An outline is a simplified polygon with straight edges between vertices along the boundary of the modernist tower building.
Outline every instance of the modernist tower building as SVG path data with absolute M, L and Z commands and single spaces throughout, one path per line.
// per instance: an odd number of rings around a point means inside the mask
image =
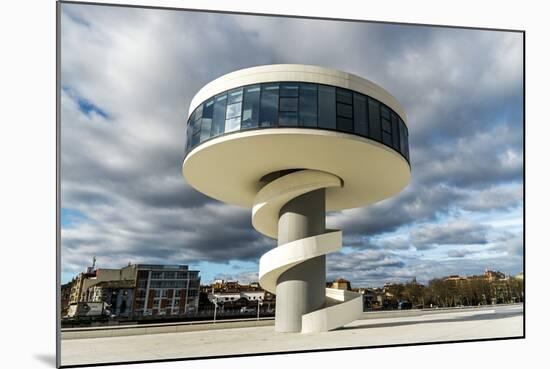
M 350 73 L 309 65 L 280 64 L 255 67 L 232 72 L 205 85 L 192 99 L 187 126 L 186 154 L 183 164 L 183 175 L 189 184 L 206 195 L 224 202 L 252 209 L 252 223 L 257 231 L 278 241 L 278 245 L 260 258 L 259 282 L 264 289 L 277 295 L 275 330 L 281 332 L 316 332 L 338 328 L 358 318 L 362 311 L 362 297 L 350 291 L 326 288 L 326 266 L 325 255 L 342 248 L 342 231 L 325 228 L 325 212 L 361 207 L 390 197 L 401 191 L 409 182 L 411 170 L 409 162 L 408 133 L 405 112 L 396 99 L 380 86 Z

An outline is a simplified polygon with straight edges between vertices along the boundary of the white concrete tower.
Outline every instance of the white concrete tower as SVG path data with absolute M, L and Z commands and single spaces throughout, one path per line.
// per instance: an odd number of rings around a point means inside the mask
M 378 85 L 352 74 L 311 65 L 281 64 L 255 67 L 232 72 L 206 84 L 195 96 L 190 105 L 187 132 L 186 155 L 183 164 L 183 174 L 188 183 L 199 191 L 217 200 L 252 209 L 252 224 L 258 232 L 278 240 L 278 246 L 262 256 L 259 265 L 260 285 L 277 296 L 275 330 L 281 332 L 318 332 L 338 328 L 358 318 L 362 311 L 361 295 L 348 291 L 326 288 L 326 266 L 325 255 L 342 248 L 342 232 L 325 228 L 325 212 L 360 207 L 386 199 L 400 192 L 409 182 L 411 171 L 409 162 L 408 133 L 405 112 L 394 97 Z

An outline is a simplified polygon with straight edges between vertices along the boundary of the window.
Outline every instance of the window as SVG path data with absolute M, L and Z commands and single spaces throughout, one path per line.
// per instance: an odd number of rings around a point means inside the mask
M 408 130 L 406 125 L 404 124 L 403 123 L 403 128 L 405 137 L 404 144 L 404 153 L 407 159 L 410 160 L 409 151 L 408 136 Z
M 242 101 L 243 92 L 242 88 L 228 92 L 228 102 L 226 111 L 226 115 L 225 128 L 224 132 L 230 132 L 241 129 L 240 128 Z
M 225 131 L 223 132 L 230 132 L 234 131 L 239 130 L 240 126 L 240 116 L 238 116 L 226 120 L 225 123 Z M 240 106 L 241 104 L 239 103 L 238 105 Z
M 162 272 L 152 272 L 151 275 L 151 279 L 161 279 L 162 277 Z
M 385 106 L 381 104 L 381 114 L 382 130 L 387 132 L 391 134 L 391 126 L 390 113 L 389 109 Z
M 389 108 L 382 104 L 381 107 L 381 116 L 383 119 L 390 120 L 390 112 Z
M 349 91 L 341 89 L 336 89 L 336 101 L 337 129 L 340 131 L 353 132 L 353 114 L 352 97 L 352 93 Z
M 352 119 L 340 117 L 341 116 L 337 117 L 337 126 L 339 131 L 352 132 L 353 132 L 353 123 Z
M 210 137 L 214 107 L 214 100 L 210 100 L 205 103 L 203 108 L 202 121 L 201 131 L 200 138 L 200 142 L 204 141 Z
M 343 117 L 348 118 L 352 118 L 353 116 L 353 109 L 351 105 L 341 104 L 343 103 L 338 103 L 337 106 L 337 115 Z
M 400 150 L 399 145 L 399 134 L 398 123 L 398 119 L 396 114 L 392 112 L 391 114 L 392 134 L 393 134 L 392 141 L 392 145 L 394 149 L 398 151 Z
M 299 108 L 299 122 L 300 126 L 311 127 L 317 127 L 317 87 L 315 84 L 301 83 L 299 89 L 300 87 Z
M 164 279 L 174 279 L 175 277 L 175 272 L 164 272 Z
M 400 151 L 404 156 L 404 152 L 406 136 L 404 130 L 404 122 L 399 118 L 399 129 L 400 147 Z
M 201 103 L 195 110 L 193 114 L 194 114 L 194 118 L 195 124 L 193 130 L 193 134 L 195 134 L 199 133 L 200 129 L 200 121 L 202 117 L 202 114 L 203 106 Z
M 136 293 L 136 298 L 144 298 L 146 294 L 146 291 L 143 289 L 138 289 Z
M 242 102 L 243 93 L 243 89 L 241 88 L 230 91 L 228 94 L 228 104 L 230 104 Z
M 258 126 L 259 113 L 260 103 L 260 86 L 252 86 L 245 88 L 244 94 L 243 107 L 241 129 L 254 128 Z
M 400 152 L 408 159 L 406 160 L 410 160 L 409 156 L 408 139 L 408 134 L 406 126 L 404 122 L 399 118 L 398 117 L 399 125 L 400 147 Z
M 194 113 L 193 111 L 191 118 L 192 130 L 191 147 L 194 147 L 199 143 L 200 139 L 200 127 L 201 121 L 200 117 L 197 116 L 197 111 L 195 111 Z
M 277 125 L 278 117 L 279 84 L 266 84 L 262 86 L 260 109 L 260 127 L 268 127 Z
M 391 128 L 390 111 L 385 105 L 381 104 L 381 118 L 382 138 L 382 142 L 388 146 L 392 146 L 392 133 Z
M 330 86 L 318 85 L 318 126 L 321 128 L 336 128 L 335 97 L 335 88 Z
M 215 98 L 213 118 L 210 137 L 214 137 L 223 133 L 225 126 L 225 115 L 227 100 L 227 95 L 223 94 Z
M 367 136 L 368 132 L 367 102 L 366 97 L 360 94 L 354 93 L 354 129 L 355 133 L 363 136 Z
M 297 126 L 298 122 L 298 97 L 281 97 L 279 101 L 279 126 Z
M 392 143 L 392 138 L 391 134 L 386 132 L 387 131 L 382 131 L 382 139 L 383 143 L 391 147 Z
M 298 88 L 299 88 L 297 83 L 281 83 L 280 88 L 280 96 L 283 97 L 298 97 Z
M 192 146 L 191 147 L 192 138 L 192 134 L 193 126 L 191 118 L 188 120 L 187 129 L 186 146 L 186 150 L 187 152 L 191 150 Z
M 279 125 L 282 126 L 297 126 L 298 122 L 298 117 L 297 112 L 280 112 L 279 115 Z
M 231 90 L 208 100 L 197 107 L 188 120 L 186 150 L 189 151 L 201 142 L 218 135 L 228 132 L 251 128 L 284 126 L 316 127 L 354 133 L 361 136 L 371 138 L 391 147 L 400 152 L 408 159 L 408 136 L 407 127 L 396 113 L 387 106 L 377 100 L 344 88 L 312 83 L 282 82 L 251 85 Z M 171 279 L 198 278 L 190 272 L 175 273 Z
M 298 99 L 296 98 L 285 98 L 281 97 L 279 103 L 279 110 L 282 112 L 297 112 L 298 110 Z
M 351 105 L 352 103 L 352 93 L 349 91 L 341 89 L 337 89 L 337 94 L 336 99 L 337 97 L 337 102 L 346 104 Z
M 176 281 L 172 280 L 168 281 L 163 281 L 161 287 L 166 288 L 171 288 L 176 287 Z
M 379 141 L 383 140 L 382 139 L 381 135 L 380 120 L 380 104 L 375 100 L 370 98 L 368 99 L 369 121 L 369 137 Z
M 161 290 L 161 297 L 166 297 L 168 296 L 168 292 L 165 288 L 164 290 Z
M 280 88 L 279 113 L 279 125 L 284 126 L 297 126 L 298 122 L 298 99 L 299 87 L 297 83 L 281 83 Z

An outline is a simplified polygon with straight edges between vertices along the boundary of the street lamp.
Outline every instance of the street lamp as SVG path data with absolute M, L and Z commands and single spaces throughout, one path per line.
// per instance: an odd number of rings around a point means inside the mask
M 213 296 L 212 301 L 213 302 L 215 306 L 214 315 L 213 324 L 217 323 L 216 322 L 217 309 L 218 305 L 218 300 L 216 296 Z
M 260 307 L 262 304 L 263 306 L 263 302 L 260 300 L 258 300 L 257 309 L 257 321 L 259 321 Z

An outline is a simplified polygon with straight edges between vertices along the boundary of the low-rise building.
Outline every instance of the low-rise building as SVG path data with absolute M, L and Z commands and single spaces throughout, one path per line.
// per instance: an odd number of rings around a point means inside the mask
M 88 267 L 86 272 L 78 274 L 73 280 L 70 296 L 70 302 L 71 304 L 84 301 L 91 301 L 91 287 L 102 282 L 113 281 L 135 281 L 136 275 L 135 270 L 129 267 L 116 269 L 111 269 L 103 268 L 93 269 L 93 267 Z
M 230 311 L 253 307 L 255 310 L 260 305 L 261 312 L 272 312 L 275 306 L 275 296 L 261 288 L 258 282 L 253 282 L 249 284 L 241 284 L 237 281 L 229 281 L 220 279 L 215 281 L 209 286 L 201 286 L 201 293 L 203 297 L 201 301 L 201 311 L 206 312 L 214 309 L 214 301 L 223 312 Z
M 351 291 L 351 286 L 350 281 L 347 280 L 342 278 L 341 278 L 334 280 L 331 285 L 330 288 L 345 290 Z
M 134 293 L 135 281 L 129 280 L 115 281 L 111 281 L 101 282 L 89 288 L 90 294 L 90 302 L 103 302 L 107 303 L 107 308 L 110 314 L 119 317 L 131 317 L 132 311 Z
M 72 283 L 73 282 L 70 282 L 62 285 L 61 284 L 60 303 L 61 317 L 63 317 L 67 315 L 70 302 Z

